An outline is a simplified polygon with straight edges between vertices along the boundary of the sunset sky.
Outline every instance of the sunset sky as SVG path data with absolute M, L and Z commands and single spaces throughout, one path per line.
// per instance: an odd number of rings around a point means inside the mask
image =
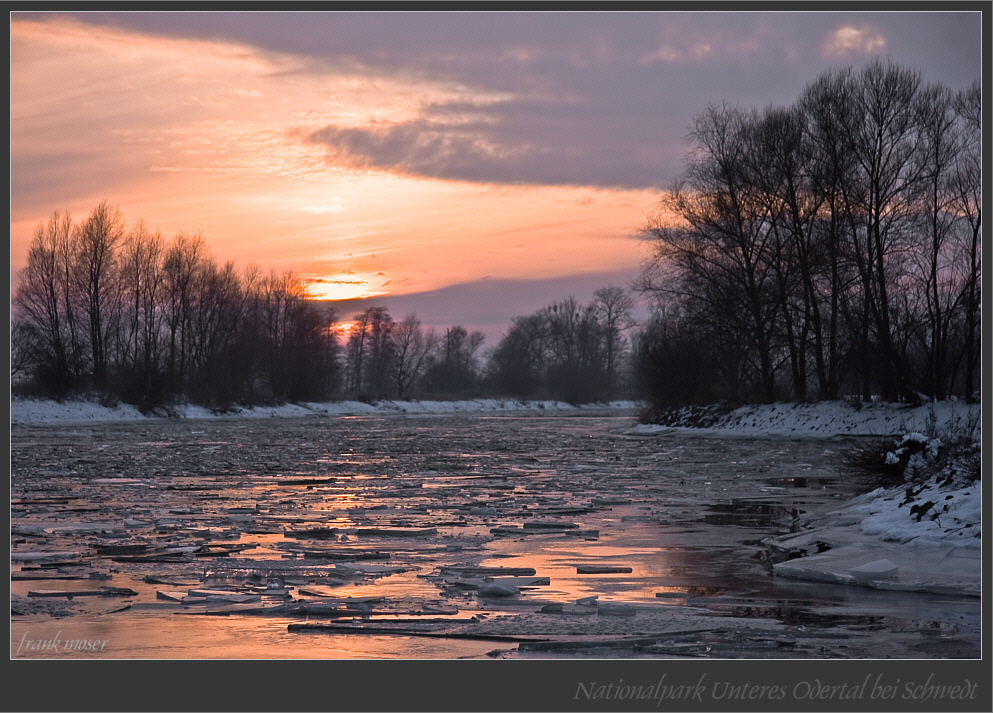
M 792 102 L 819 73 L 839 64 L 858 64 L 885 55 L 957 90 L 981 77 L 981 15 L 977 12 L 743 12 L 555 12 L 543 13 L 425 12 L 13 13 L 10 17 L 11 279 L 24 265 L 34 227 L 57 209 L 81 219 L 103 199 L 170 238 L 178 231 L 202 231 L 217 260 L 295 271 L 311 281 L 313 294 L 339 299 L 375 296 L 397 319 L 414 310 L 431 326 L 462 324 L 497 336 L 512 318 L 571 295 L 585 301 L 596 287 L 631 284 L 646 250 L 635 237 L 662 188 L 680 173 L 690 119 L 713 102 L 755 107 Z

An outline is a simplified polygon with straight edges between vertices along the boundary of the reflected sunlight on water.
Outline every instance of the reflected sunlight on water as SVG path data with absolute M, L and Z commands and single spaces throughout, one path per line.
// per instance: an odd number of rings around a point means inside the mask
M 31 658 L 452 658 L 484 655 L 498 647 L 493 640 L 458 639 L 447 629 L 436 637 L 384 634 L 369 627 L 465 627 L 459 634 L 573 636 L 593 631 L 620 636 L 633 626 L 630 607 L 591 608 L 571 617 L 539 610 L 595 596 L 598 603 L 636 605 L 640 627 L 686 626 L 705 614 L 691 600 L 722 595 L 768 599 L 753 611 L 773 622 L 782 608 L 773 601 L 797 590 L 773 579 L 757 558 L 761 538 L 784 531 L 783 513 L 820 507 L 855 493 L 860 485 L 838 478 L 837 443 L 704 438 L 630 437 L 631 418 L 545 415 L 484 417 L 462 416 L 274 419 L 263 422 L 205 421 L 195 424 L 170 421 L 71 428 L 20 425 L 12 430 L 12 553 L 19 553 L 18 575 L 36 571 L 43 580 L 12 580 L 12 657 L 21 641 L 56 637 L 108 642 L 104 649 L 82 653 L 31 650 Z M 28 596 L 37 590 L 82 591 L 103 586 L 134 589 L 135 596 Z M 530 569 L 548 585 L 520 579 L 488 581 L 477 567 Z M 47 568 L 31 563 L 32 552 L 73 552 L 79 563 Z M 100 543 L 148 546 L 150 561 L 100 553 Z M 259 604 L 190 601 L 194 588 L 252 598 Z M 319 632 L 287 629 L 300 622 L 342 625 Z M 184 553 L 156 558 L 157 549 L 186 545 Z M 134 443 L 169 443 L 135 456 Z M 277 595 L 267 585 L 281 581 L 284 591 Z

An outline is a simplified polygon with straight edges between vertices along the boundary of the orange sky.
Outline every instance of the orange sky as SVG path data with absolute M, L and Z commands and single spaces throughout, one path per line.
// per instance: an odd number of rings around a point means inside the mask
M 519 185 L 437 179 L 364 166 L 305 138 L 323 126 L 370 127 L 414 120 L 429 106 L 449 102 L 472 109 L 510 100 L 511 95 L 417 72 L 385 71 L 258 49 L 233 42 L 172 38 L 84 24 L 68 18 L 21 19 L 11 19 L 11 274 L 23 267 L 34 227 L 56 209 L 81 219 L 104 198 L 121 208 L 130 222 L 140 218 L 169 237 L 181 230 L 203 232 L 215 256 L 244 268 L 250 261 L 279 270 L 290 268 L 314 280 L 313 293 L 333 298 L 424 291 L 485 278 L 510 279 L 548 278 L 637 268 L 645 248 L 633 237 L 658 196 L 655 191 L 574 186 Z M 32 163 L 31 185 L 23 183 L 16 168 Z
M 515 317 L 569 296 L 585 301 L 597 287 L 631 285 L 647 249 L 635 236 L 655 207 L 658 193 L 684 171 L 688 127 L 712 103 L 758 108 L 789 104 L 824 70 L 886 56 L 958 91 L 980 77 L 983 17 L 975 11 L 661 11 L 614 12 L 290 12 L 286 11 L 10 13 L 10 165 L 11 277 L 23 267 L 34 228 L 57 209 L 82 219 L 103 200 L 169 238 L 181 231 L 203 233 L 217 260 L 296 272 L 312 281 L 313 294 L 339 299 L 378 295 L 396 318 L 413 309 L 433 325 L 485 326 L 493 336 Z

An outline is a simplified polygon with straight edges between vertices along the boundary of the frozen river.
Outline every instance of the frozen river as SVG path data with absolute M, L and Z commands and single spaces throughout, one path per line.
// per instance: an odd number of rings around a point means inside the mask
M 789 531 L 793 509 L 808 515 L 869 489 L 870 484 L 846 472 L 842 463 L 851 439 L 633 435 L 634 413 L 615 410 L 497 415 L 483 414 L 180 420 L 12 427 L 12 657 L 194 658 L 417 658 L 498 657 L 935 658 L 980 656 L 980 600 L 781 580 L 771 575 L 760 539 Z M 67 651 L 66 641 L 79 642 L 84 651 Z

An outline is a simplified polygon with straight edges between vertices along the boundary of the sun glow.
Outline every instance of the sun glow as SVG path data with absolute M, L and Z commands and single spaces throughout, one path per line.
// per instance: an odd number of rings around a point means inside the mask
M 434 105 L 464 105 L 476 112 L 511 95 L 440 80 L 344 67 L 222 42 L 182 40 L 91 26 L 55 15 L 38 20 L 13 16 L 11 26 L 11 275 L 24 266 L 34 227 L 57 209 L 81 218 L 103 200 L 121 208 L 130 223 L 139 219 L 168 238 L 180 231 L 201 231 L 218 260 L 294 271 L 311 280 L 311 293 L 319 299 L 344 299 L 429 290 L 482 279 L 550 278 L 636 266 L 643 255 L 634 235 L 656 198 L 653 191 L 545 185 L 511 185 L 430 178 L 390 170 L 358 167 L 308 138 L 322 126 L 366 127 L 413 120 Z
M 373 288 L 367 280 L 357 279 L 348 279 L 344 280 L 319 278 L 307 278 L 308 295 L 313 299 L 322 300 L 345 300 L 377 296 L 383 294 L 387 294 L 387 290 Z

